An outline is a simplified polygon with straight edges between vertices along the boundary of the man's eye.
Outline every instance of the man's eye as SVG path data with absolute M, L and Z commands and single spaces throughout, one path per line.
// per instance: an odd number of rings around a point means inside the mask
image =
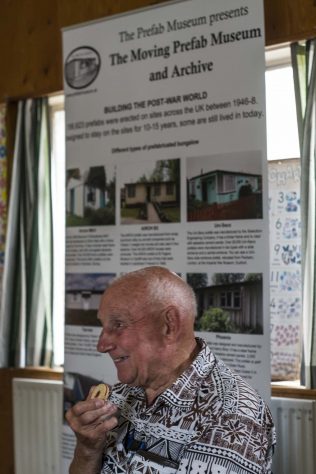
M 113 323 L 113 328 L 116 329 L 122 329 L 124 327 L 124 323 L 121 321 L 117 321 Z

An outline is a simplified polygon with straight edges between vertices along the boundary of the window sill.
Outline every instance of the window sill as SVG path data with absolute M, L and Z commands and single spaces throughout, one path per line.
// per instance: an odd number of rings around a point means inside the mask
M 316 399 L 316 389 L 307 389 L 306 387 L 299 384 L 299 380 L 294 382 L 271 382 L 271 395 L 274 397 L 294 398 L 303 399 Z
M 29 378 L 41 378 L 48 379 L 63 380 L 63 372 L 64 372 L 63 368 L 59 368 L 39 367 L 26 367 L 22 368 L 12 367 L 8 367 L 6 368 L 0 368 L 0 378 L 4 376 L 8 378 L 18 377 Z

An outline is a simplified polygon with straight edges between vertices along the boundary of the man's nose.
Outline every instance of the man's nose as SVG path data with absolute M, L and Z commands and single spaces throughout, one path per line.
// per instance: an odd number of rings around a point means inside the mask
M 113 339 L 110 334 L 110 332 L 103 328 L 99 337 L 97 345 L 97 351 L 101 353 L 105 353 L 110 351 L 114 349 L 115 345 Z

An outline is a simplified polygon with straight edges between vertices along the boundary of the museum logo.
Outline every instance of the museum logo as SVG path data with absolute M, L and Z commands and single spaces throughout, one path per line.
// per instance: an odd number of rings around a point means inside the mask
M 83 89 L 90 85 L 94 82 L 100 71 L 101 61 L 99 53 L 91 47 L 85 46 L 74 49 L 68 56 L 65 62 L 65 80 L 70 87 L 74 89 Z

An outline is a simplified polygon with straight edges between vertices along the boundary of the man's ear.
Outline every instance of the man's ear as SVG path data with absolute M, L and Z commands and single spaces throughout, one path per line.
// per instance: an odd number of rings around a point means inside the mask
M 164 337 L 165 335 L 169 340 L 174 340 L 179 336 L 181 327 L 181 319 L 179 311 L 175 306 L 169 306 L 163 310 Z

